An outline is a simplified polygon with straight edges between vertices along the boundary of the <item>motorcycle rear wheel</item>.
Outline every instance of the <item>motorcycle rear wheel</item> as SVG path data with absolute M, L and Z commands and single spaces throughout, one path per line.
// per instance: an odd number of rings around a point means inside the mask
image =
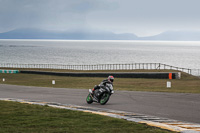
M 103 94 L 100 98 L 100 104 L 103 105 L 107 103 L 110 97 L 110 94 L 108 93 L 103 93 Z
M 87 99 L 86 97 L 86 102 L 89 104 L 93 103 L 93 97 L 92 99 L 91 94 L 88 94 Z

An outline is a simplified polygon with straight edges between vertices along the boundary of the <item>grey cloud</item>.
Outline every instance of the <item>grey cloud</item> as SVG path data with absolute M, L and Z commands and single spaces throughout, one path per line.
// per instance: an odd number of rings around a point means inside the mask
M 130 1 L 124 0 L 126 1 L 118 1 L 119 5 L 120 5 L 118 10 L 113 10 L 109 12 L 103 12 L 105 13 L 98 12 L 97 14 L 93 14 L 89 16 L 90 21 L 89 21 L 91 25 L 101 25 L 105 27 L 103 28 L 113 28 L 111 29 L 119 32 L 123 32 L 128 31 L 133 33 L 140 32 L 145 32 L 145 30 L 149 33 L 150 33 L 149 29 L 150 30 L 155 33 L 154 31 L 159 32 L 157 33 L 167 30 L 171 30 L 175 29 L 177 30 L 181 30 L 185 28 L 198 29 L 200 30 L 200 25 L 197 23 L 200 22 L 200 17 L 198 17 L 199 15 L 200 9 L 198 6 L 200 3 L 200 1 L 196 0 L 155 0 L 134 0 Z M 101 20 L 105 20 L 104 21 L 102 25 Z M 117 27 L 120 27 L 120 30 L 117 30 Z
M 98 0 L 97 1 L 91 0 L 78 0 L 74 1 L 68 0 L 69 1 L 63 0 L 1 0 L 0 7 L 0 20 L 1 18 L 0 25 L 1 26 L 0 30 L 1 30 L 5 29 L 2 27 L 9 28 L 28 27 L 47 27 L 52 26 L 52 28 L 56 27 L 61 28 L 61 27 L 65 28 L 70 27 L 80 27 L 85 25 L 87 13 L 92 12 L 99 10 L 110 10 L 111 6 L 107 3 L 111 3 L 109 2 L 105 2 Z
M 200 0 L 122 0 L 64 0 L 0 0 L 0 32 L 16 28 L 25 27 L 33 27 L 49 29 L 61 30 L 65 30 L 75 28 L 80 28 L 85 29 L 89 28 L 98 29 L 102 29 L 120 32 L 144 33 L 148 31 L 148 35 L 152 30 L 152 33 L 168 30 L 188 28 L 193 29 L 200 29 L 199 23 L 200 19 L 199 15 L 200 9 L 198 6 L 200 5 Z

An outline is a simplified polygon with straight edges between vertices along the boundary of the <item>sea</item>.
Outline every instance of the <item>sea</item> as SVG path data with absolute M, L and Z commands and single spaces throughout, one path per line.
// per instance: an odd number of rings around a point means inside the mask
M 179 67 L 194 69 L 200 69 L 200 41 L 137 41 L 115 40 L 52 40 L 28 40 L 14 39 L 8 40 L 0 39 L 0 63 L 28 64 L 52 64 L 75 65 L 85 65 L 108 64 L 145 63 L 161 63 L 174 66 Z

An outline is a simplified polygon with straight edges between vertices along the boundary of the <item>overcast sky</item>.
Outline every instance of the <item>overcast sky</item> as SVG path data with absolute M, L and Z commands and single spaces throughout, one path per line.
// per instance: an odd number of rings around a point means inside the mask
M 172 30 L 196 30 L 200 31 L 200 0 L 0 0 L 0 33 L 3 32 L 18 28 L 39 28 L 51 30 L 90 30 L 97 31 L 102 30 L 111 31 L 115 33 L 133 33 L 139 36 L 146 36 L 158 34 L 165 31 Z

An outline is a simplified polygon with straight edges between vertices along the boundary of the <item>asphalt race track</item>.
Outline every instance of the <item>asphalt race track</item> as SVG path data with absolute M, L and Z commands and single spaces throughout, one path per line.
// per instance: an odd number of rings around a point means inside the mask
M 123 91 L 115 91 L 106 105 L 101 105 L 97 103 L 94 103 L 90 105 L 86 103 L 86 97 L 89 91 L 85 89 L 76 89 L 56 88 L 34 87 L 24 86 L 6 85 L 0 84 L 0 98 L 12 98 L 32 100 L 38 100 L 46 102 L 56 102 L 64 104 L 71 104 L 83 106 L 87 106 L 101 108 L 117 110 L 143 114 L 167 118 L 188 122 L 196 123 L 200 124 L 200 94 L 176 93 L 171 93 L 149 92 Z

